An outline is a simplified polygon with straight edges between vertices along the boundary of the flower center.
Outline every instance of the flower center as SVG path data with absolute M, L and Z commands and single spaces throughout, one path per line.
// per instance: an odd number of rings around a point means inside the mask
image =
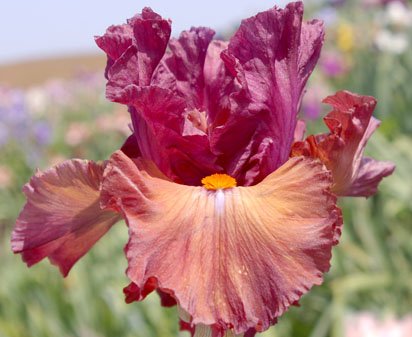
M 205 177 L 201 180 L 201 182 L 206 189 L 211 190 L 216 190 L 232 188 L 237 186 L 237 184 L 236 179 L 226 174 L 220 174 L 216 173 Z

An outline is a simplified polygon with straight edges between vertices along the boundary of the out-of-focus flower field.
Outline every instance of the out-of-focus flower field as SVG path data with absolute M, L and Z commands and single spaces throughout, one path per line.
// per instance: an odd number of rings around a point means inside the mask
M 341 201 L 345 220 L 341 244 L 334 248 L 332 266 L 324 284 L 303 297 L 300 307 L 294 307 L 280 319 L 278 324 L 262 335 L 276 337 L 381 337 L 387 336 L 412 337 L 412 42 L 412 5 L 407 2 L 369 0 L 359 1 L 318 1 L 307 1 L 307 17 L 320 17 L 325 21 L 327 37 L 320 61 L 308 85 L 308 89 L 302 104 L 301 117 L 308 121 L 309 133 L 323 131 L 321 119 L 327 111 L 320 101 L 340 88 L 374 96 L 379 100 L 375 116 L 384 122 L 368 143 L 367 153 L 380 160 L 390 160 L 397 165 L 395 173 L 381 183 L 379 193 L 370 199 L 357 198 Z M 24 201 L 21 188 L 37 168 L 43 169 L 69 158 L 105 159 L 120 146 L 129 134 L 129 114 L 121 107 L 108 102 L 104 96 L 103 70 L 98 73 L 78 73 L 71 79 L 56 79 L 25 89 L 0 86 L 0 337 L 67 337 L 71 336 L 86 337 L 111 336 L 126 337 L 149 337 L 188 336 L 187 332 L 178 332 L 176 309 L 161 308 L 156 293 L 142 303 L 124 304 L 122 289 L 128 282 L 124 272 L 126 264 L 122 249 L 127 239 L 127 226 L 114 226 L 112 234 L 102 239 L 85 258 L 78 262 L 66 279 L 61 278 L 57 269 L 44 262 L 29 269 L 11 252 L 9 240 L 13 224 Z

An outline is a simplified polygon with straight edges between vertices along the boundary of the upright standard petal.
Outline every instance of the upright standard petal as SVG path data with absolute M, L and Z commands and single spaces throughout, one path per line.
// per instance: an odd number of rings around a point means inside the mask
M 154 162 L 159 169 L 168 177 L 174 181 L 189 185 L 199 185 L 201 180 L 204 176 L 222 170 L 216 163 L 216 158 L 209 150 L 207 135 L 203 132 L 195 133 L 193 127 L 187 126 L 186 121 L 189 117 L 184 115 L 186 104 L 183 98 L 177 96 L 170 90 L 154 86 L 149 87 L 129 87 L 130 103 L 132 107 L 131 112 L 135 134 L 143 157 Z
M 214 31 L 208 28 L 198 27 L 200 28 L 193 28 L 188 31 L 183 31 L 178 39 L 171 39 L 169 43 L 170 51 L 166 54 L 153 76 L 152 85 L 156 85 L 171 90 L 174 94 L 184 98 L 188 110 L 192 110 L 197 109 L 201 111 L 205 111 L 204 102 L 204 88 L 205 86 L 203 72 L 206 55 L 209 45 L 215 33 Z
M 251 185 L 258 182 L 285 162 L 288 158 L 293 139 L 297 118 L 298 109 L 304 86 L 318 59 L 324 35 L 322 22 L 316 21 L 302 23 L 303 2 L 288 4 L 284 10 L 276 8 L 260 13 L 253 17 L 243 21 L 239 29 L 231 39 L 227 51 L 222 53 L 223 60 L 241 85 L 242 90 L 231 95 L 231 113 L 224 124 L 216 126 L 211 132 L 211 150 L 221 155 L 222 165 L 227 169 L 227 173 L 233 176 L 243 185 Z
M 210 150 L 207 132 L 207 117 L 204 105 L 205 85 L 203 75 L 203 69 L 209 44 L 214 34 L 212 30 L 205 28 L 193 28 L 182 33 L 179 39 L 171 39 L 169 46 L 170 50 L 164 54 L 170 31 L 170 24 L 146 8 L 141 15 L 129 20 L 129 26 L 133 27 L 134 36 L 131 43 L 110 67 L 108 73 L 107 96 L 112 100 L 127 105 L 131 114 L 137 143 L 143 157 L 154 162 L 165 175 L 177 182 L 198 186 L 202 177 L 222 169 L 215 164 L 216 159 Z M 105 41 L 112 36 L 108 33 L 97 42 L 110 51 L 107 45 L 112 46 Z
M 138 169 L 134 162 L 121 152 L 116 152 L 111 158 L 104 174 L 102 189 L 102 205 L 119 212 L 124 216 L 129 226 L 130 240 L 125 249 L 129 264 L 127 273 L 132 282 L 140 289 L 145 289 L 155 281 L 156 288 L 173 296 L 182 310 L 190 314 L 192 326 L 204 325 L 211 327 L 215 336 L 223 336 L 227 329 L 239 334 L 255 329 L 259 331 L 267 329 L 289 306 L 295 302 L 314 285 L 322 283 L 322 274 L 328 270 L 332 246 L 336 243 L 337 229 L 341 223 L 340 210 L 335 206 L 336 199 L 329 191 L 331 180 L 330 174 L 319 161 L 301 157 L 291 159 L 256 186 L 209 190 L 205 188 L 180 185 L 150 176 L 147 172 Z
M 109 54 L 107 96 L 112 100 L 129 106 L 142 155 L 156 164 L 170 179 L 187 184 L 198 185 L 202 175 L 225 172 L 235 177 L 240 185 L 252 185 L 257 183 L 287 160 L 292 142 L 296 124 L 296 116 L 304 85 L 318 58 L 323 40 L 323 25 L 318 21 L 302 23 L 303 3 L 297 2 L 288 5 L 284 10 L 275 8 L 244 21 L 229 43 L 212 40 L 214 32 L 207 28 L 193 28 L 182 33 L 178 39 L 171 39 L 165 53 L 168 36 L 165 21 L 146 8 L 142 14 L 129 21 L 128 27 L 120 26 L 109 29 L 106 35 L 97 41 Z M 168 118 L 156 118 L 159 114 L 151 108 L 152 102 L 147 101 L 149 91 L 152 97 L 159 93 L 166 98 L 173 96 L 175 101 L 180 101 L 179 110 L 174 111 L 175 127 L 171 128 L 162 121 L 169 122 Z M 172 162 L 165 159 L 169 157 L 166 152 L 176 148 L 176 142 L 182 144 L 190 142 L 196 147 L 183 147 L 175 152 Z M 154 124 L 161 129 L 162 138 L 158 141 L 156 146 L 152 145 Z M 121 52 L 113 52 L 113 45 L 118 45 Z M 157 43 L 149 43 L 155 37 L 159 38 Z M 130 27 L 134 28 L 130 37 Z
M 206 108 L 208 120 L 208 128 L 212 131 L 215 127 L 223 125 L 226 121 L 230 113 L 230 96 L 231 94 L 240 90 L 239 84 L 226 66 L 221 57 L 221 53 L 229 46 L 227 41 L 213 40 L 209 45 L 206 56 L 203 73 L 205 84 L 205 100 L 204 105 Z
M 170 178 L 177 182 L 192 185 L 198 185 L 202 177 L 211 173 L 222 170 L 216 163 L 216 158 L 210 150 L 207 127 L 208 119 L 205 103 L 205 91 L 204 68 L 207 51 L 214 34 L 213 30 L 206 28 L 192 28 L 191 31 L 183 31 L 178 39 L 171 39 L 169 43 L 170 48 L 155 71 L 149 88 L 129 88 L 134 92 L 130 95 L 133 99 L 130 103 L 133 122 L 137 136 L 144 157 L 154 161 L 159 168 Z M 153 104 L 154 98 L 157 100 L 157 104 Z M 156 134 L 154 138 L 149 135 Z M 156 143 L 152 140 L 156 137 Z
M 62 274 L 66 276 L 75 262 L 85 254 L 120 218 L 118 214 L 100 208 L 100 185 L 105 165 L 90 161 L 80 160 L 71 160 L 62 163 L 44 172 L 39 172 L 31 178 L 30 182 L 24 186 L 23 190 L 27 198 L 27 202 L 17 220 L 12 236 L 12 248 L 14 253 L 21 253 L 24 261 L 30 266 L 48 257 L 52 263 L 58 266 Z
M 108 59 L 106 71 L 106 76 L 108 80 L 106 94 L 109 99 L 120 103 L 127 104 L 126 97 L 124 91 L 129 85 L 138 85 L 140 86 L 149 85 L 154 71 L 164 54 L 169 40 L 171 29 L 171 25 L 170 21 L 164 19 L 149 8 L 144 8 L 141 14 L 135 16 L 128 20 L 127 24 L 116 26 L 111 26 L 103 36 L 95 38 L 97 45 L 106 52 Z
M 292 155 L 305 155 L 320 158 L 332 173 L 334 181 L 333 191 L 340 196 L 370 196 L 376 193 L 379 182 L 394 171 L 395 167 L 391 162 L 380 162 L 363 157 L 364 150 L 367 142 L 380 123 L 372 114 L 376 105 L 376 99 L 370 96 L 362 96 L 346 91 L 340 91 L 322 101 L 331 105 L 333 109 L 324 119 L 331 133 L 310 136 L 303 142 L 298 142 L 293 145 Z

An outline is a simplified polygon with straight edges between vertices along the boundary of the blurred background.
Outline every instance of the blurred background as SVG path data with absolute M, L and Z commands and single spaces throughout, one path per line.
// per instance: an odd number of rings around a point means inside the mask
M 275 4 L 284 5 L 285 1 L 210 1 L 200 2 L 155 0 L 110 2 L 106 1 L 62 2 L 47 0 L 28 2 L 19 0 L 0 4 L 0 313 L 0 337 L 98 337 L 107 336 L 130 337 L 161 337 L 188 336 L 187 332 L 178 332 L 176 310 L 161 308 L 157 295 L 150 296 L 142 303 L 124 304 L 122 289 L 128 282 L 124 273 L 126 262 L 122 250 L 127 238 L 127 228 L 121 225 L 116 226 L 73 269 L 65 280 L 54 267 L 45 261 L 29 269 L 11 253 L 9 239 L 13 224 L 24 201 L 21 188 L 37 168 L 43 169 L 69 158 L 105 159 L 120 146 L 128 134 L 128 115 L 123 107 L 105 100 L 103 71 L 106 57 L 94 45 L 93 36 L 102 34 L 108 25 L 121 23 L 147 5 L 173 21 L 174 35 L 193 25 L 212 26 L 222 38 L 230 36 L 241 18 L 250 16 Z M 326 41 L 319 64 L 308 84 L 301 111 L 301 117 L 308 121 L 309 133 L 325 131 L 322 119 L 327 111 L 320 101 L 340 88 L 374 96 L 379 100 L 375 115 L 384 122 L 369 142 L 367 153 L 377 159 L 394 161 L 397 166 L 395 173 L 381 184 L 379 194 L 369 199 L 341 200 L 345 222 L 341 244 L 334 248 L 332 266 L 324 284 L 303 297 L 300 307 L 291 308 L 263 337 L 412 337 L 412 76 L 412 3 L 407 1 L 371 0 L 305 0 L 307 18 L 322 18 L 326 24 Z

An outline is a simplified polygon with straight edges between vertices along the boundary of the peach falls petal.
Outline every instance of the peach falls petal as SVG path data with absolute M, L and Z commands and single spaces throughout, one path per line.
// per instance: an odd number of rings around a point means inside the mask
M 341 223 L 341 212 L 336 206 L 336 197 L 330 193 L 331 175 L 318 160 L 302 157 L 291 158 L 281 167 L 258 184 L 250 187 L 235 187 L 212 190 L 203 187 L 182 185 L 154 177 L 142 170 L 122 152 L 118 151 L 111 157 L 104 174 L 101 198 L 102 204 L 105 208 L 120 212 L 128 223 L 130 238 L 125 250 L 128 261 L 127 275 L 137 288 L 143 290 L 139 299 L 143 299 L 151 290 L 157 289 L 174 297 L 180 308 L 190 315 L 190 323 L 198 329 L 203 326 L 209 327 L 215 336 L 222 336 L 229 330 L 236 334 L 242 334 L 251 329 L 259 331 L 267 329 L 286 310 L 314 285 L 322 284 L 322 274 L 329 270 L 332 246 L 336 243 L 336 233 Z
M 54 264 L 58 266 L 65 277 L 72 267 L 111 227 L 115 223 L 121 218 L 114 212 L 102 210 L 100 206 L 100 185 L 103 174 L 104 164 L 99 164 L 91 161 L 81 160 L 68 160 L 44 172 L 37 172 L 23 188 L 27 201 L 17 220 L 12 236 L 12 249 L 14 253 L 21 253 L 24 260 L 29 267 L 46 257 Z

